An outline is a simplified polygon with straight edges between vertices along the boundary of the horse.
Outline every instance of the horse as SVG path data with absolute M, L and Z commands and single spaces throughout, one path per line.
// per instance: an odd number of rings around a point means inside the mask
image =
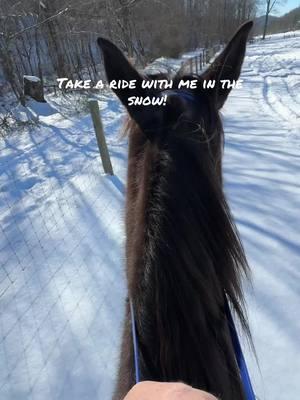
M 173 88 L 154 90 L 143 88 L 143 81 L 152 78 L 137 71 L 118 48 L 107 39 L 99 38 L 98 43 L 101 49 L 108 81 L 135 80 L 135 89 L 114 89 L 115 93 L 127 109 L 128 115 L 126 130 L 128 137 L 128 168 L 126 202 L 126 274 L 128 291 L 117 381 L 113 399 L 122 400 L 135 383 L 133 328 L 131 321 L 131 304 L 134 312 L 141 380 L 151 380 L 163 382 L 182 382 L 209 392 L 223 400 L 245 400 L 246 398 L 232 343 L 225 304 L 229 305 L 250 342 L 251 336 L 247 320 L 242 285 L 243 278 L 249 278 L 249 269 L 244 250 L 224 193 L 222 179 L 222 158 L 224 143 L 224 133 L 219 113 L 232 88 L 222 85 L 223 80 L 236 81 L 239 77 L 245 53 L 247 38 L 253 24 L 249 21 L 241 26 L 218 56 L 202 74 L 181 76 L 177 73 L 173 78 Z M 166 106 L 128 106 L 129 96 L 166 96 Z M 198 89 L 180 88 L 179 82 L 183 79 L 188 82 L 196 81 Z M 216 86 L 204 89 L 203 81 L 213 80 Z

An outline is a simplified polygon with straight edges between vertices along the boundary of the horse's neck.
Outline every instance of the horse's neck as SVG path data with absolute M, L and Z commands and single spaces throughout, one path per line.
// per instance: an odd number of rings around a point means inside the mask
M 189 159 L 183 150 L 176 154 L 176 168 L 170 161 L 170 157 L 161 155 L 157 163 L 155 148 L 143 144 L 143 152 L 131 150 L 128 172 L 127 211 L 126 231 L 127 235 L 127 266 L 129 293 L 134 305 L 141 357 L 141 371 L 143 379 L 150 379 L 175 381 L 180 380 L 208 390 L 227 399 L 241 399 L 239 378 L 230 342 L 230 337 L 224 311 L 224 289 L 237 308 L 241 298 L 240 281 L 240 273 L 246 264 L 243 252 L 234 230 L 220 184 L 220 180 L 214 178 L 214 170 L 202 170 L 206 165 L 205 160 L 191 154 Z M 214 371 L 212 377 L 208 371 Z

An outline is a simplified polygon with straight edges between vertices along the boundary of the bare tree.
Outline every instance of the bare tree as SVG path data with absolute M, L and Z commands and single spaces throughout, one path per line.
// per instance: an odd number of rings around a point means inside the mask
M 267 32 L 269 16 L 272 10 L 274 11 L 274 7 L 275 5 L 283 2 L 282 0 L 266 0 L 266 10 L 264 26 L 262 39 L 264 40 Z

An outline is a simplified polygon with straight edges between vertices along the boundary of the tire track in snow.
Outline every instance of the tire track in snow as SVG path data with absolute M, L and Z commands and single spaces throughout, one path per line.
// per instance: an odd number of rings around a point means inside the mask
M 257 84 L 257 77 L 261 78 L 261 88 L 259 91 L 257 86 L 250 89 L 251 95 L 254 101 L 259 103 L 262 112 L 266 113 L 278 122 L 280 128 L 282 126 L 285 137 L 296 141 L 296 146 L 300 146 L 299 142 L 300 120 L 300 109 L 299 105 L 300 101 L 298 89 L 300 72 L 298 66 L 297 56 L 299 49 L 299 44 L 295 41 L 291 47 L 291 52 L 284 46 L 278 48 L 278 53 L 274 53 L 274 48 L 270 47 L 265 43 L 261 42 L 257 51 L 249 51 L 248 65 L 253 72 L 249 74 L 249 78 L 254 79 Z M 259 58 L 258 51 L 262 52 Z

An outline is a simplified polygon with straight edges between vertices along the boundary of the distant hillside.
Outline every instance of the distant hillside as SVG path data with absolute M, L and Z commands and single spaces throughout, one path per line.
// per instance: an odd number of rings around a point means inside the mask
M 254 22 L 254 28 L 255 34 L 261 34 L 263 31 L 263 29 L 265 21 L 265 15 L 263 15 L 261 16 L 256 18 Z M 281 17 L 272 16 L 274 15 L 269 15 L 269 25 L 270 27 L 272 23 L 280 18 Z
M 280 17 L 272 15 L 269 16 L 269 20 L 267 34 L 269 34 L 289 31 L 293 30 L 300 29 L 300 7 L 298 7 Z M 264 15 L 255 19 L 254 34 L 259 35 L 263 33 L 264 22 L 266 17 Z

